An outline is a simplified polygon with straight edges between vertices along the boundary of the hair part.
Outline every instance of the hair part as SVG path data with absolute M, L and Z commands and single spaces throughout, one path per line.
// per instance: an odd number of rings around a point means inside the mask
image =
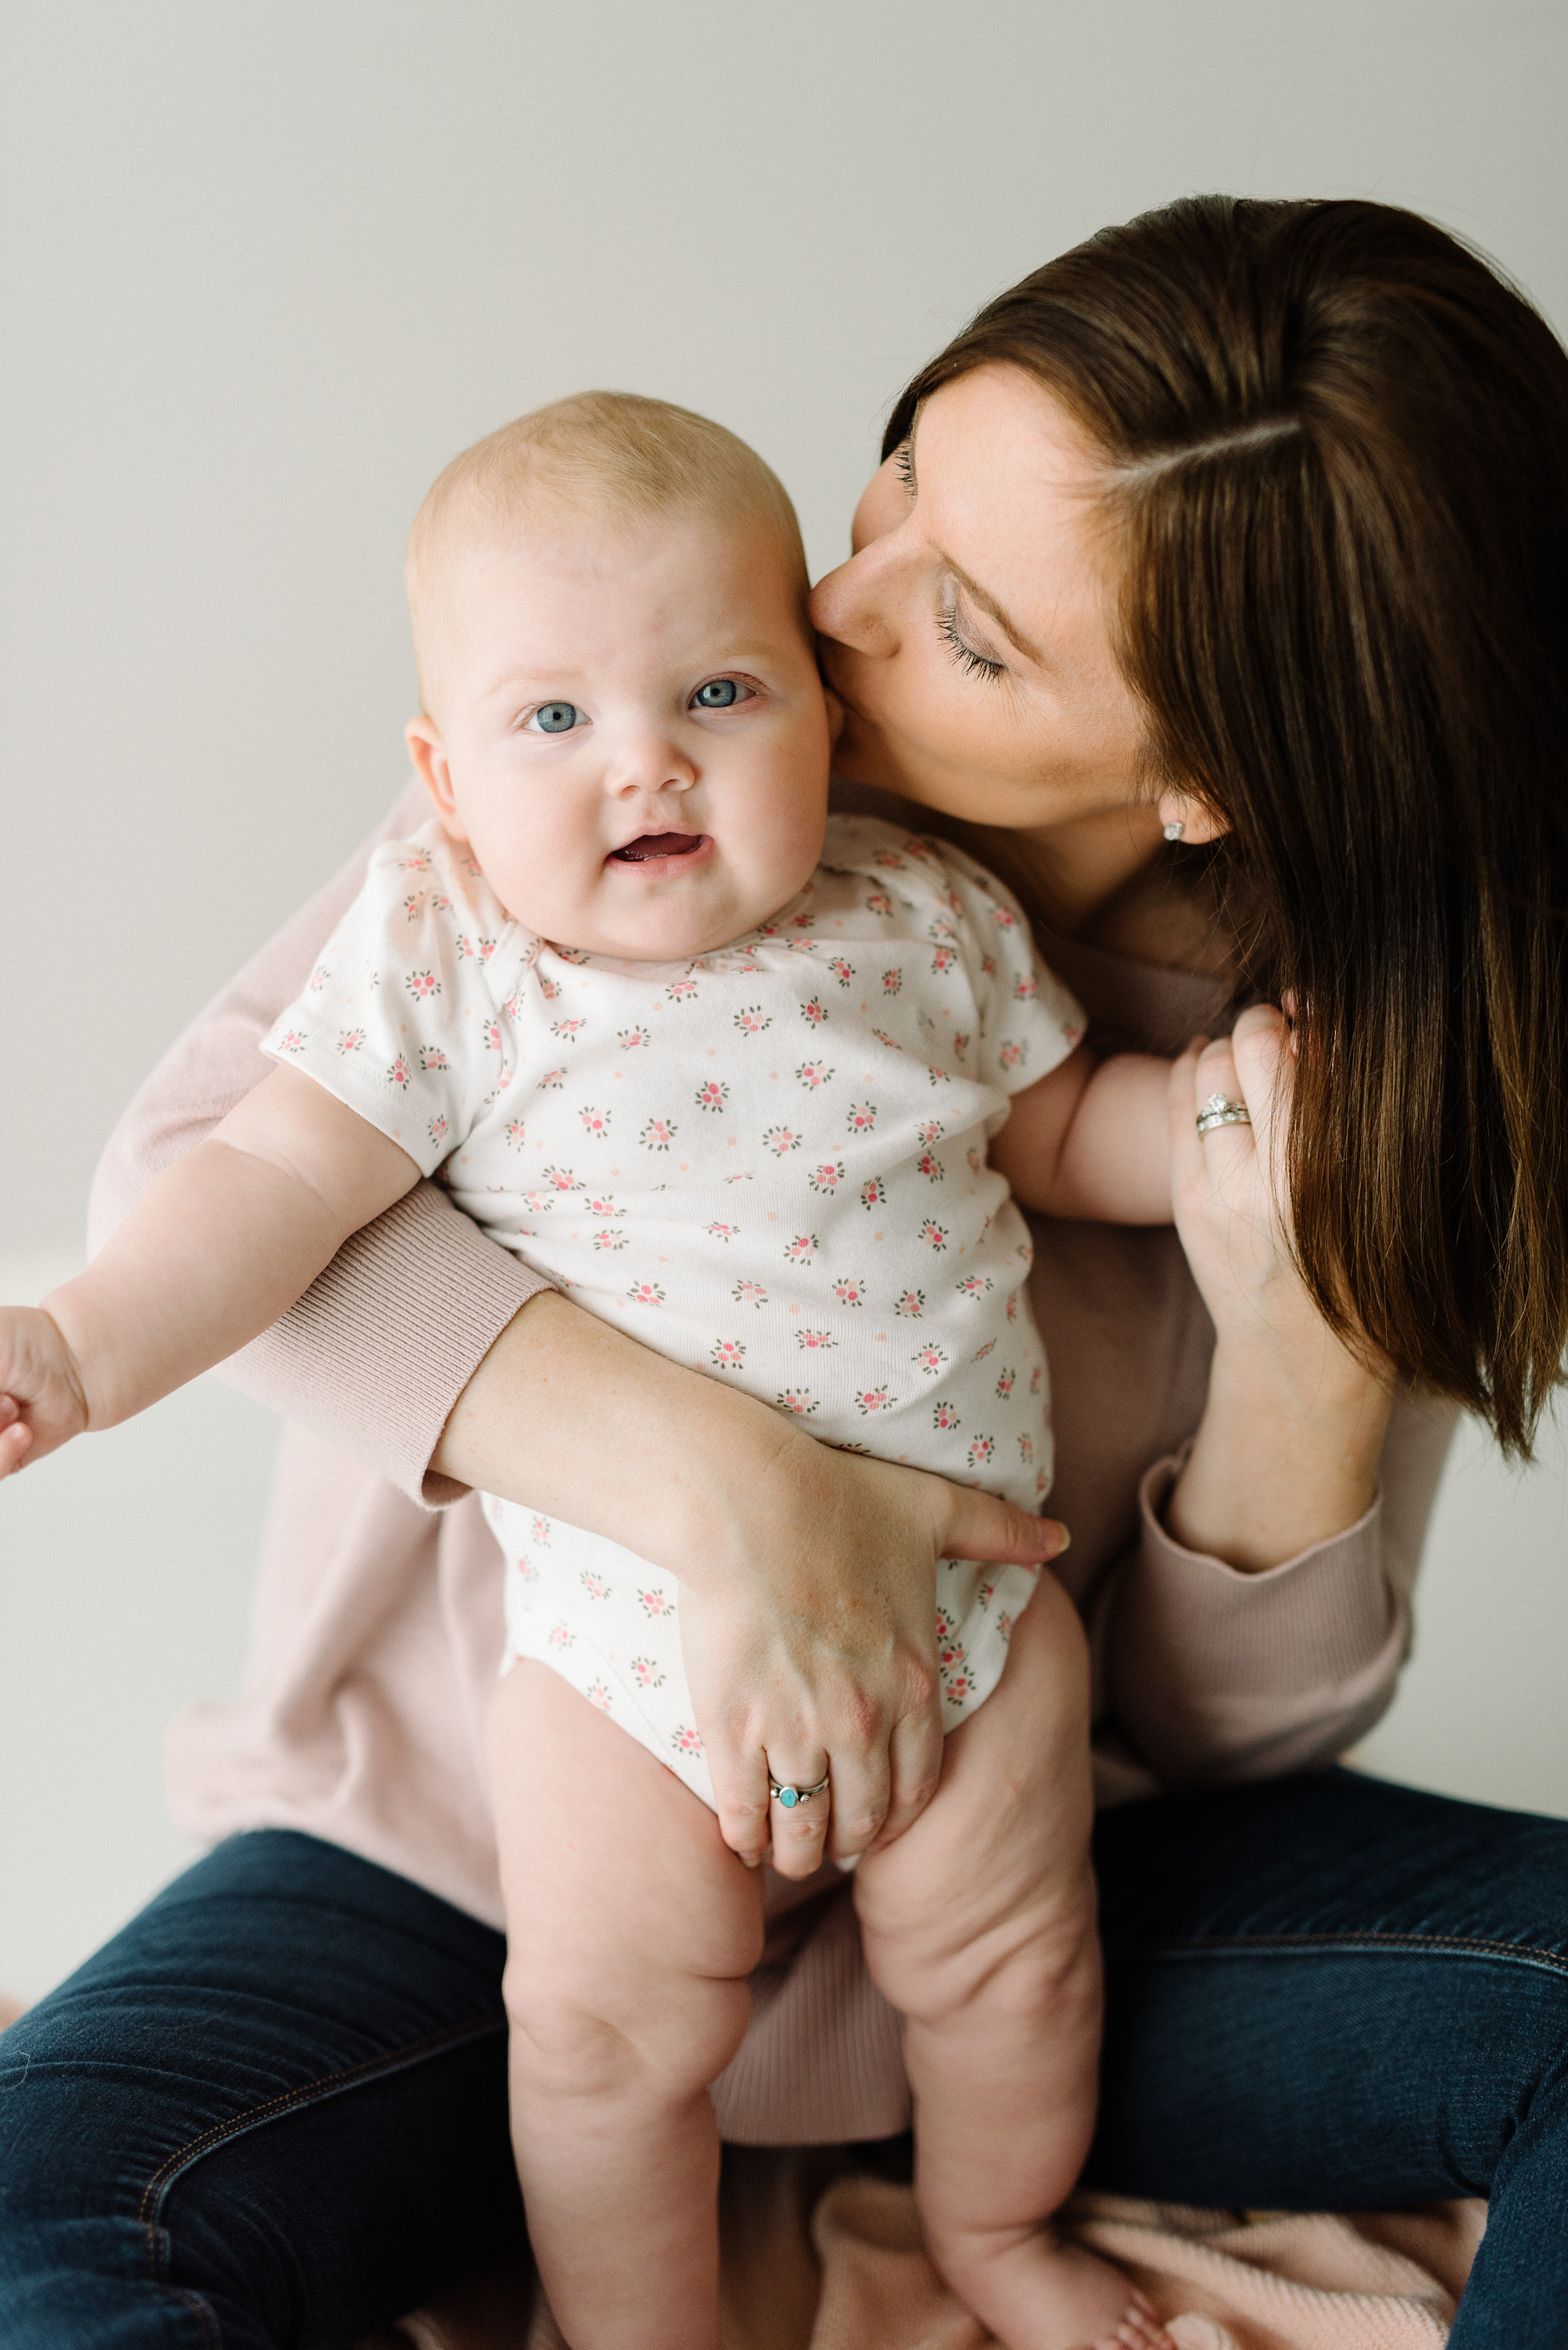
M 1366 202 L 1271 203 L 1204 196 L 1102 232 L 992 302 L 911 384 L 892 412 L 885 454 L 908 437 L 920 402 L 976 366 L 1023 368 L 1065 407 L 1103 455 L 1106 514 L 1119 544 L 1118 654 L 1147 715 L 1150 772 L 1201 797 L 1230 830 L 1192 863 L 1214 886 L 1235 938 L 1243 994 L 1295 994 L 1300 1052 L 1285 1147 L 1297 1261 L 1329 1326 L 1487 1419 L 1506 1451 L 1526 1456 L 1568 1343 L 1568 358 L 1538 313 L 1482 258 L 1418 215 Z
M 677 405 L 639 395 L 592 390 L 561 399 L 501 427 L 454 458 L 436 479 L 418 511 L 407 543 L 405 575 L 422 701 L 429 714 L 429 675 L 442 594 L 455 554 L 475 539 L 515 539 L 534 520 L 572 515 L 628 531 L 680 514 L 746 520 L 773 531 L 805 598 L 809 580 L 798 520 L 786 490 L 763 459 L 729 429 Z

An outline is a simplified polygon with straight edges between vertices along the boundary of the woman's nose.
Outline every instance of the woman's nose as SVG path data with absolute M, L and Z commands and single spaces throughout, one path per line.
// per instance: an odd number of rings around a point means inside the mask
M 811 591 L 808 608 L 811 622 L 820 636 L 839 641 L 864 654 L 886 658 L 898 649 L 898 633 L 891 604 L 893 568 L 887 556 L 884 541 L 876 540 L 823 577 Z

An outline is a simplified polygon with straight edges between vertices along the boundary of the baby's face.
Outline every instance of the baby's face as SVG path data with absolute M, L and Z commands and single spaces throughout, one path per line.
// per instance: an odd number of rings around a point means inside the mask
M 763 920 L 804 887 L 822 851 L 829 758 L 828 722 L 797 582 L 769 531 L 755 524 L 680 515 L 625 527 L 575 516 L 532 520 L 517 544 L 482 541 L 452 560 L 436 621 L 434 713 L 410 726 L 409 743 L 449 834 L 468 845 L 510 914 L 554 942 L 627 960 L 678 960 L 728 942 Z

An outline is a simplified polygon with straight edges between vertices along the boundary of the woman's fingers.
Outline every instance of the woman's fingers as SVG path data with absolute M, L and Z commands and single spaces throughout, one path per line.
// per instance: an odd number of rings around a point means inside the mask
M 1263 1165 L 1272 1170 L 1275 1139 L 1285 1132 L 1295 1067 L 1294 1035 L 1282 1012 L 1268 1004 L 1249 1007 L 1238 1019 L 1231 1042 L 1237 1080 L 1251 1118 L 1255 1145 Z
M 1202 1143 L 1196 1131 L 1196 1106 L 1203 1097 L 1199 1090 L 1199 1062 L 1210 1041 L 1199 1035 L 1171 1066 L 1168 1092 L 1170 1128 L 1173 1195 L 1179 1197 L 1184 1186 L 1189 1188 L 1203 1170 Z
M 1224 1037 L 1210 1042 L 1198 1056 L 1194 1076 L 1193 1132 L 1210 1174 L 1221 1173 L 1249 1162 L 1255 1148 L 1255 1129 L 1245 1122 L 1215 1127 L 1200 1137 L 1197 1132 L 1196 1120 L 1216 1097 L 1247 1110 L 1250 1118 L 1252 1111 L 1238 1072 L 1231 1038 Z
M 1229 1209 L 1245 1208 L 1254 1220 L 1289 1231 L 1288 1200 L 1284 1196 L 1276 1142 L 1285 1128 L 1294 1070 L 1290 1031 L 1282 1014 L 1272 1006 L 1251 1006 L 1239 1017 L 1231 1035 L 1207 1045 L 1199 1056 L 1193 1079 L 1196 1116 L 1216 1093 L 1245 1107 L 1249 1121 L 1215 1128 L 1197 1139 L 1208 1184 Z
M 757 1749 L 748 1750 L 710 1733 L 706 1745 L 719 1824 L 724 1842 L 748 1866 L 758 1866 L 767 1856 L 771 1832 L 771 1813 L 766 1759 Z
M 830 1814 L 826 1848 L 833 1858 L 846 1861 L 865 1850 L 878 1836 L 888 1811 L 892 1770 L 888 1746 L 881 1742 L 865 1749 L 834 1748 L 831 1757 Z
M 939 1711 L 933 1706 L 900 1719 L 894 1726 L 889 1745 L 890 1781 L 888 1808 L 877 1842 L 879 1846 L 892 1843 L 914 1823 L 936 1793 L 940 1775 L 945 1741 Z
M 946 1521 L 940 1536 L 939 1555 L 999 1564 L 1042 1565 L 1061 1555 L 1070 1546 L 1070 1532 L 1060 1521 L 1034 1516 L 1023 1508 L 978 1490 L 944 1485 Z
M 786 1775 L 774 1757 L 768 1758 L 767 1770 L 783 1791 L 815 1787 L 826 1777 L 830 1783 L 823 1791 L 790 1803 L 778 1794 L 771 1797 L 773 1866 L 781 1876 L 796 1879 L 810 1877 L 821 1867 L 834 1800 L 830 1769 L 827 1755 L 819 1750 L 815 1761 L 794 1775 Z

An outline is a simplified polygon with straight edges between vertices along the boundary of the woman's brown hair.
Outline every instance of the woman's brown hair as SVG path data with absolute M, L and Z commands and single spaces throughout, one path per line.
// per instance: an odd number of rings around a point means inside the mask
M 885 454 L 907 438 L 920 401 L 970 369 L 1002 361 L 1027 370 L 1064 404 L 1105 454 L 1107 505 L 1125 556 L 1117 618 L 1123 669 L 1148 712 L 1151 773 L 1200 796 L 1231 827 L 1213 860 L 1250 991 L 1295 999 L 1301 1050 L 1287 1146 L 1295 1243 L 1303 1274 L 1332 1326 L 1367 1338 L 1407 1377 L 1484 1415 L 1507 1450 L 1526 1455 L 1568 1341 L 1568 354 L 1528 302 L 1481 259 L 1419 216 L 1367 202 L 1274 203 L 1204 196 L 1102 232 L 992 302 L 903 393 L 888 425 Z

